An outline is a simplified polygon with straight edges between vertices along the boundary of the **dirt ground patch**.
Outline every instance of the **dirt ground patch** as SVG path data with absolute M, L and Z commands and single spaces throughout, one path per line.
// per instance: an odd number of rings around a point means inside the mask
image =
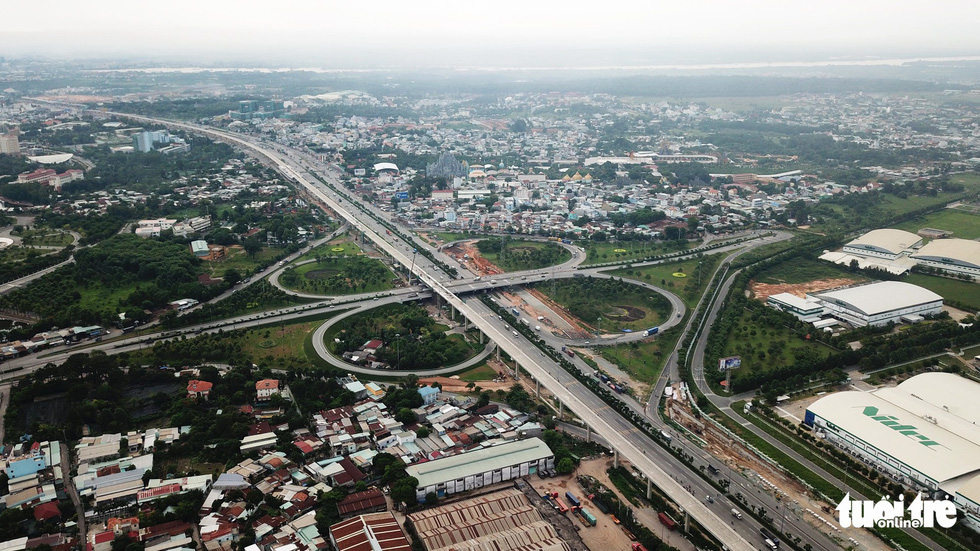
M 458 379 L 454 379 L 450 377 L 423 377 L 418 379 L 420 384 L 429 385 L 435 382 L 439 383 L 444 391 L 449 392 L 460 393 L 471 392 L 473 388 L 467 388 L 468 382 Z M 489 381 L 477 381 L 473 384 L 484 390 L 492 391 L 501 390 L 509 391 L 511 387 L 515 384 L 513 381 L 497 382 Z
M 743 494 L 761 492 L 777 496 L 786 504 L 787 513 L 816 527 L 822 531 L 827 531 L 826 520 L 836 525 L 833 515 L 821 511 L 822 506 L 836 507 L 835 503 L 825 503 L 808 494 L 805 487 L 795 479 L 775 468 L 711 423 L 694 416 L 690 405 L 679 391 L 678 385 L 674 385 L 674 398 L 668 399 L 667 408 L 670 418 L 694 432 L 707 442 L 707 450 L 713 455 L 721 459 L 730 467 L 730 471 L 720 473 L 719 478 L 730 478 L 732 493 L 739 492 Z M 847 538 L 853 538 L 861 543 L 863 547 L 874 550 L 885 550 L 890 548 L 865 530 L 851 528 L 835 533 L 835 537 L 844 537 L 841 541 L 846 549 Z M 805 409 L 805 404 L 798 404 L 788 410 L 799 416 Z
M 479 275 L 491 275 L 502 274 L 503 270 L 498 267 L 482 256 L 475 245 L 476 241 L 465 241 L 454 244 L 443 251 L 462 263 L 469 269 Z
M 605 316 L 616 321 L 627 322 L 637 321 L 646 317 L 646 313 L 643 309 L 631 306 L 617 305 L 612 312 L 606 312 Z
M 842 287 L 856 283 L 859 280 L 846 278 L 834 278 L 828 279 L 816 280 L 804 283 L 795 284 L 783 283 L 776 284 L 760 283 L 753 280 L 750 284 L 750 290 L 753 297 L 761 300 L 765 300 L 772 295 L 782 293 L 789 293 L 804 299 L 807 293 L 817 292 Z
M 581 486 L 574 478 L 579 475 L 591 475 L 613 491 L 623 500 L 623 497 L 609 480 L 606 469 L 612 466 L 612 460 L 604 459 L 583 460 L 573 474 L 544 479 L 534 476 L 527 479 L 540 494 L 547 492 L 557 492 L 564 502 L 565 491 L 570 491 L 582 500 L 582 505 L 597 517 L 597 526 L 587 527 L 570 513 L 566 513 L 580 527 L 579 534 L 587 546 L 593 551 L 620 550 L 630 549 L 632 542 L 620 526 L 614 523 L 610 515 L 603 514 L 588 501 Z M 676 541 L 670 543 L 685 551 L 694 547 L 677 546 Z M 657 526 L 647 526 L 655 531 Z M 688 543 L 680 538 L 674 538 L 684 543 Z
M 539 290 L 534 288 L 530 288 L 526 290 L 565 321 L 571 327 L 576 329 L 572 331 L 560 331 L 566 338 L 579 339 L 585 338 L 586 339 L 592 336 L 590 332 L 582 327 L 582 322 L 577 318 L 569 313 L 564 307 L 550 299 L 549 297 Z M 532 308 L 517 295 L 506 294 L 513 300 L 520 300 L 523 308 L 531 315 L 536 318 L 539 316 L 547 316 L 551 312 L 539 312 Z

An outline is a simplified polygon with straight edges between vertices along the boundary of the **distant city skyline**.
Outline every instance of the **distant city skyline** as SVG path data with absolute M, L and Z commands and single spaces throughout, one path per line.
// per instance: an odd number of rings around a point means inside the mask
M 79 2 L 43 0 L 6 6 L 0 26 L 0 55 L 8 57 L 40 56 L 53 58 L 181 61 L 209 65 L 216 63 L 330 68 L 440 66 L 636 66 L 869 59 L 879 57 L 935 57 L 980 55 L 980 4 L 967 0 L 942 0 L 935 2 L 830 0 L 817 4 L 762 0 L 735 2 L 708 0 L 686 4 L 628 1 L 581 6 L 503 0 L 462 4 L 430 1 L 400 2 L 381 0 L 369 4 L 295 0 L 278 2 L 173 0 L 165 4 L 136 4 L 114 0 Z

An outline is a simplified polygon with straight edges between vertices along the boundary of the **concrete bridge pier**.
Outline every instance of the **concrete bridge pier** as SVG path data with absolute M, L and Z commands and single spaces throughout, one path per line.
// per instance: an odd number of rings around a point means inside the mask
M 540 380 L 536 379 L 535 378 L 536 388 L 536 398 L 540 399 Z
M 587 434 L 586 437 L 586 442 L 591 443 L 591 427 L 590 425 L 586 425 Z
M 651 479 L 647 478 L 647 482 L 646 497 L 649 501 L 651 499 L 652 495 L 652 483 Z
M 619 454 L 618 450 L 613 450 L 613 465 L 614 469 L 619 467 Z
M 689 534 L 690 516 L 686 510 L 682 510 L 683 518 L 684 532 Z
M 496 359 L 497 361 L 501 361 L 501 350 L 499 346 L 497 346 L 496 349 Z

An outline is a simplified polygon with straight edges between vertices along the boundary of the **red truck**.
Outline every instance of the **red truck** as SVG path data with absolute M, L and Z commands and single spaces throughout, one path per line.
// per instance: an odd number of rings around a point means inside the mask
M 659 512 L 658 517 L 659 521 L 670 530 L 676 530 L 676 522 L 665 512 Z
M 645 547 L 642 544 L 638 543 L 632 543 L 632 551 L 647 551 Z

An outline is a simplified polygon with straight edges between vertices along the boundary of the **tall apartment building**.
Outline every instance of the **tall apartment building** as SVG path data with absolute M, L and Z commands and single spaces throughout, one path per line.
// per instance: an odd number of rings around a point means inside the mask
M 19 139 L 19 131 L 14 130 L 0 135 L 0 154 L 4 154 L 15 155 L 20 154 Z

